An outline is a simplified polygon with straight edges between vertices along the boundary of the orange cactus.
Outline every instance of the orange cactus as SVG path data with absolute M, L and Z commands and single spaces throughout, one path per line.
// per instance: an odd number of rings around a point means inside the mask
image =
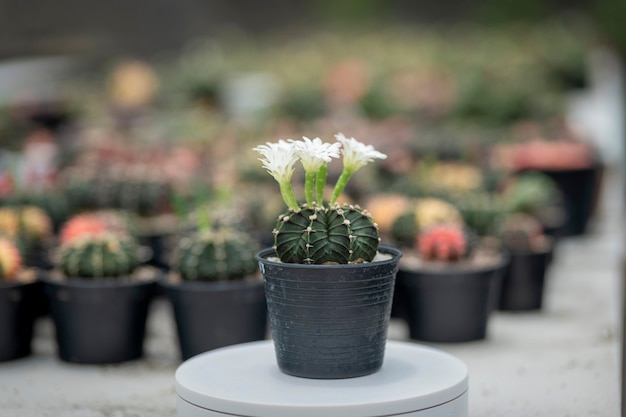
M 9 239 L 4 237 L 0 237 L 0 279 L 3 279 L 7 281 L 14 281 L 21 267 L 22 262 L 18 247 Z

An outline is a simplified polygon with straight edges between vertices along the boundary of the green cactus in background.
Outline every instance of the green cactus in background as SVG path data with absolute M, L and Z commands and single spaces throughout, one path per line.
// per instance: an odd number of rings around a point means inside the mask
M 334 205 L 329 207 L 319 206 L 308 207 L 304 206 L 298 210 L 290 210 L 279 217 L 274 233 L 275 239 L 275 249 L 280 259 L 284 262 L 310 264 L 343 264 L 373 260 L 379 244 L 378 227 L 372 220 L 368 212 L 357 206 L 344 206 Z
M 498 228 L 507 212 L 507 209 L 504 203 L 498 196 L 485 192 L 474 192 L 455 198 L 453 202 L 460 212 L 464 222 L 468 228 L 479 236 L 492 236 L 497 234 Z
M 178 246 L 177 257 L 174 263 L 174 269 L 178 271 L 184 280 L 207 281 L 218 281 L 242 279 L 254 273 L 258 267 L 254 256 L 257 250 L 255 242 L 246 235 L 229 228 L 224 228 L 219 230 L 202 230 L 181 239 Z
M 531 213 L 535 213 L 539 210 L 553 203 L 558 196 L 559 191 L 557 186 L 553 179 L 543 173 L 537 172 L 527 172 L 519 174 L 515 180 L 505 191 L 503 197 L 507 204 L 510 211 L 514 212 Z
M 104 234 L 100 235 L 90 235 L 76 239 L 61 247 L 59 258 L 59 266 L 62 272 L 67 276 L 81 278 L 97 278 L 120 277 L 130 275 L 139 265 L 137 243 L 130 237 L 111 234 Z

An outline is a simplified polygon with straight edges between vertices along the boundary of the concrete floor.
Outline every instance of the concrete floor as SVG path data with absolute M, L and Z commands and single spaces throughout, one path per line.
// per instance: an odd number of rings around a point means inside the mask
M 610 172 L 607 178 L 600 207 L 590 232 L 584 237 L 568 238 L 561 242 L 548 276 L 545 309 L 534 313 L 495 313 L 490 321 L 487 340 L 469 343 L 432 345 L 458 357 L 468 365 L 470 373 L 470 416 L 483 417 L 567 416 L 572 417 L 617 416 L 620 404 L 620 349 L 622 222 L 621 176 Z M 129 363 L 107 366 L 89 366 L 64 363 L 57 359 L 51 323 L 48 318 L 38 322 L 33 356 L 0 365 L 0 414 L 4 417 L 43 416 L 68 417 L 102 417 L 175 416 L 174 374 L 179 362 L 170 309 L 164 300 L 156 300 L 150 315 L 145 359 Z M 388 338 L 406 341 L 408 332 L 404 322 L 393 321 Z

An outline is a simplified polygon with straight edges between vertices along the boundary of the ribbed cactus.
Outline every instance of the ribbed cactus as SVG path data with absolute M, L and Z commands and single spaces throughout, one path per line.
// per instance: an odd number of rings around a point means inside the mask
M 130 236 L 120 236 L 110 233 L 95 235 L 86 235 L 75 239 L 60 247 L 59 266 L 64 274 L 71 277 L 90 278 L 121 277 L 131 274 L 139 265 L 138 255 L 138 245 Z
M 377 225 L 373 222 L 368 212 L 355 205 L 343 206 L 335 205 L 327 207 L 314 206 L 310 207 L 305 205 L 299 210 L 290 210 L 279 217 L 274 233 L 275 239 L 275 249 L 282 262 L 313 264 L 341 264 L 370 261 L 374 258 L 380 241 Z
M 258 267 L 255 259 L 256 245 L 246 234 L 229 229 L 221 229 L 219 230 L 204 230 L 182 238 L 179 244 L 176 259 L 173 266 L 180 274 L 183 280 L 208 281 L 217 281 L 241 279 L 256 272 Z
M 420 234 L 417 239 L 417 246 L 420 254 L 423 259 L 440 261 L 455 261 L 464 257 L 467 253 L 468 246 L 466 237 L 462 227 L 454 225 L 438 225 Z
M 473 231 L 479 236 L 492 236 L 496 234 L 504 217 L 507 212 L 507 208 L 504 203 L 498 196 L 485 192 L 471 193 L 455 198 L 454 202 L 461 214 L 466 226 Z
M 20 270 L 22 262 L 19 250 L 16 244 L 8 238 L 4 237 L 0 237 L 0 280 L 11 281 L 15 279 L 19 270 Z

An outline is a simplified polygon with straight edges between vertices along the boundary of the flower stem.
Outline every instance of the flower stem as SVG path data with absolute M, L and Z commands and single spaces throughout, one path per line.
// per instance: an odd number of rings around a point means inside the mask
M 326 165 L 322 165 L 316 176 L 316 198 L 317 202 L 320 206 L 324 204 L 324 190 L 326 183 L 328 170 Z
M 279 183 L 279 185 L 282 197 L 287 206 L 292 209 L 297 210 L 299 207 L 291 186 L 287 181 L 286 183 Z
M 315 178 L 316 174 L 312 172 L 306 172 L 305 177 L 305 195 L 306 201 L 309 206 L 313 205 L 314 198 Z
M 346 186 L 349 180 L 353 174 L 352 170 L 345 169 L 345 166 L 336 184 L 331 197 L 330 202 L 331 205 L 335 203 L 340 194 L 342 193 Z

